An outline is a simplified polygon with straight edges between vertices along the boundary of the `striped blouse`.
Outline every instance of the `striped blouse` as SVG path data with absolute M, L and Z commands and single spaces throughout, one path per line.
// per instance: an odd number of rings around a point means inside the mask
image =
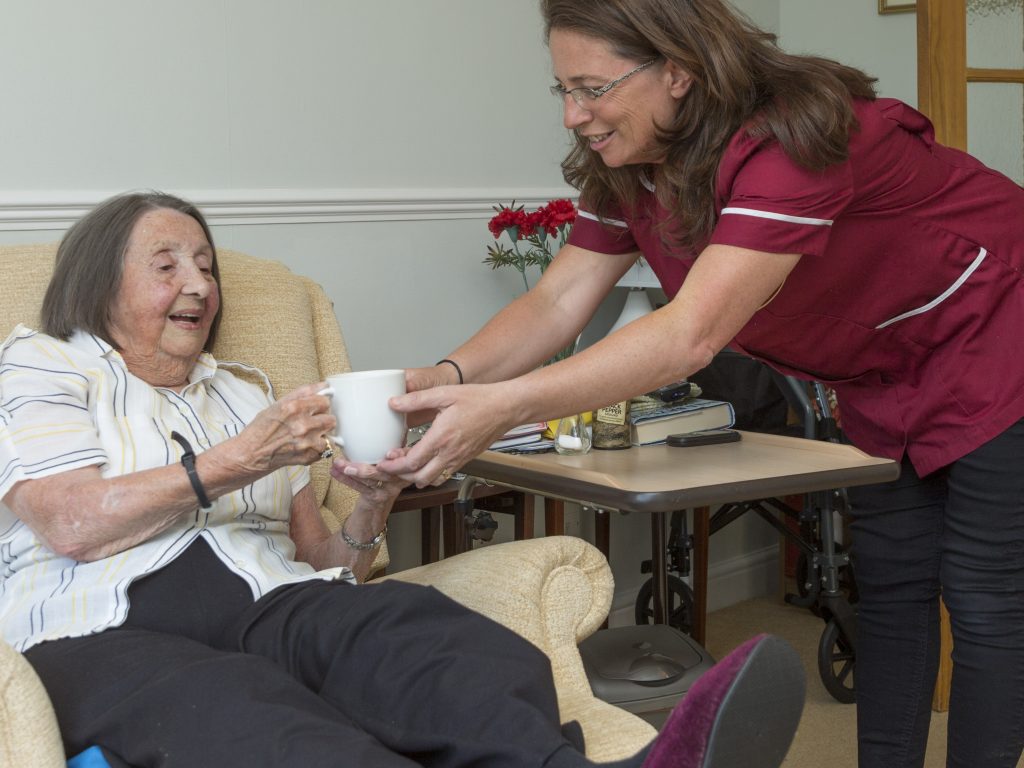
M 97 464 L 105 478 L 177 463 L 183 451 L 170 437 L 172 430 L 185 435 L 198 453 L 237 434 L 273 400 L 270 394 L 226 370 L 230 367 L 263 377 L 269 393 L 270 383 L 259 370 L 233 363 L 219 363 L 207 352 L 201 355 L 183 392 L 148 385 L 128 371 L 119 353 L 95 335 L 77 331 L 66 343 L 19 325 L 0 347 L 0 499 L 18 482 Z M 282 584 L 312 578 L 355 580 L 345 567 L 315 573 L 311 565 L 294 561 L 295 547 L 289 536 L 289 515 L 293 495 L 310 481 L 307 467 L 279 469 L 246 487 L 216 499 L 208 510 L 198 509 L 149 541 L 97 562 L 78 562 L 49 551 L 36 536 L 6 505 L 0 503 L 0 636 L 20 651 L 47 640 L 91 634 L 123 623 L 128 613 L 127 591 L 131 582 L 168 564 L 201 536 L 226 566 L 247 582 L 255 599 Z

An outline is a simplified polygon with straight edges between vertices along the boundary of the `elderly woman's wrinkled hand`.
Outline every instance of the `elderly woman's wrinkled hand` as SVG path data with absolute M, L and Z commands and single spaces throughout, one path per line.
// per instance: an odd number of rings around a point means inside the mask
M 264 471 L 297 464 L 308 465 L 322 458 L 332 447 L 326 436 L 334 432 L 336 421 L 331 412 L 329 397 L 317 394 L 326 386 L 325 382 L 299 387 L 264 410 L 237 436 L 242 448 L 237 460 L 252 468 Z
M 381 471 L 377 465 L 349 461 L 343 456 L 335 456 L 330 472 L 335 479 L 356 491 L 368 501 L 383 504 L 389 504 L 409 482 L 403 478 Z

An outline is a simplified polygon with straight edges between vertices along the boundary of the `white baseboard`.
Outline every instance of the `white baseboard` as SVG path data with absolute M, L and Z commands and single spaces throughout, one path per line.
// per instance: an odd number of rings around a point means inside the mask
M 779 576 L 779 549 L 776 544 L 753 552 L 711 564 L 708 570 L 708 611 L 714 611 L 750 599 L 777 592 Z M 609 620 L 609 626 L 621 626 L 635 623 L 634 615 L 636 592 L 631 590 L 615 594 Z

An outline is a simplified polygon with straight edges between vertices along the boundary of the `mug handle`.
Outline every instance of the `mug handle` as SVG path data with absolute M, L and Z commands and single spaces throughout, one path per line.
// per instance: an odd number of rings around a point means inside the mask
M 335 388 L 328 386 L 318 391 L 316 394 L 331 397 L 335 392 Z M 344 446 L 343 440 L 341 435 L 330 435 L 328 439 L 340 447 Z

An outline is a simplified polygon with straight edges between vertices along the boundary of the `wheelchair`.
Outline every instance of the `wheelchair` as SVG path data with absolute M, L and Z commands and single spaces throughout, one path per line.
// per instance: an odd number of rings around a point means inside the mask
M 823 685 L 831 696 L 841 703 L 855 702 L 856 620 L 857 592 L 852 563 L 848 554 L 836 540 L 836 518 L 847 512 L 847 500 L 844 488 L 805 494 L 803 507 L 798 510 L 777 497 L 724 504 L 711 514 L 709 528 L 711 536 L 749 511 L 757 514 L 797 548 L 796 579 L 797 592 L 785 596 L 786 603 L 809 609 L 825 623 L 818 647 L 818 669 Z M 668 623 L 683 632 L 690 633 L 694 615 L 694 595 L 684 578 L 689 575 L 692 538 L 688 533 L 685 509 L 671 513 L 666 549 L 668 569 Z M 801 418 L 803 438 L 839 442 L 840 436 L 824 386 L 816 382 L 810 383 L 769 371 L 774 382 L 791 408 Z M 640 587 L 635 604 L 635 622 L 639 624 L 653 623 L 653 578 Z M 641 564 L 641 573 L 651 573 L 651 560 Z

